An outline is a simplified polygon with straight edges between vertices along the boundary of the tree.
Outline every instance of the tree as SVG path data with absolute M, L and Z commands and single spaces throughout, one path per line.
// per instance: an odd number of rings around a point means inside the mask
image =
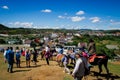
M 0 44 L 5 44 L 6 43 L 4 39 L 0 39 Z

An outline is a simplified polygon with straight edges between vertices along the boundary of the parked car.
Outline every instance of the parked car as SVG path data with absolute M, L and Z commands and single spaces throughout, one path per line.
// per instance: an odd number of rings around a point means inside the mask
M 69 50 L 73 50 L 77 47 L 75 46 L 64 46 L 64 51 L 67 52 Z

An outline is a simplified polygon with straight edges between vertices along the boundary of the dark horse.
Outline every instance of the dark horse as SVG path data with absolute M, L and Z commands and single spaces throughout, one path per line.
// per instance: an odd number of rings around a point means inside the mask
M 108 56 L 107 56 L 104 54 L 94 54 L 90 56 L 89 59 L 89 61 L 91 65 L 98 65 L 99 70 L 99 74 L 101 74 L 102 70 L 102 66 L 103 64 L 106 70 L 107 74 L 109 74 L 109 70 L 107 66 L 108 60 Z M 94 60 L 90 61 L 92 58 Z

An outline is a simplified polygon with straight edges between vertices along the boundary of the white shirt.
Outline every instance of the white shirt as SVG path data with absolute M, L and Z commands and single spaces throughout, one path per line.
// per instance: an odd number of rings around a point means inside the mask
M 76 61 L 75 67 L 72 74 L 73 75 L 76 77 L 79 77 L 84 76 L 85 68 L 84 69 L 84 64 L 81 58 L 78 58 Z
M 4 54 L 4 58 L 6 56 L 6 52 L 7 52 L 5 49 Z
M 50 51 L 50 48 L 46 46 L 45 48 L 46 52 Z

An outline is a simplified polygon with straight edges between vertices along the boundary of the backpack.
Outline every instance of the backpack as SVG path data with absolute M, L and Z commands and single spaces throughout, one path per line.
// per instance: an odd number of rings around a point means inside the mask
M 30 54 L 28 53 L 26 53 L 26 60 L 30 60 Z
M 16 54 L 16 59 L 19 59 L 20 57 L 20 53 L 18 51 Z

